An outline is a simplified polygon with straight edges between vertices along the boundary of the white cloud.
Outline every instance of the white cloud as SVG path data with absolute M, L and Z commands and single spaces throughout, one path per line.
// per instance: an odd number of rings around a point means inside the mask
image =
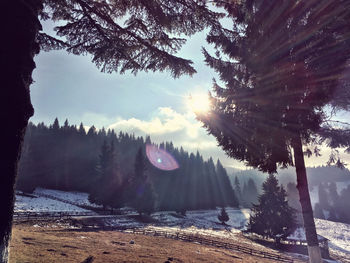
M 142 120 L 134 118 L 126 119 L 119 119 L 114 123 L 108 127 L 112 129 L 133 132 L 137 134 L 141 133 L 156 136 L 173 134 L 178 132 L 182 132 L 184 136 L 194 139 L 198 137 L 198 132 L 201 127 L 200 123 L 190 119 L 186 116 L 178 113 L 172 109 L 168 107 L 159 107 L 155 113 L 155 117 L 150 120 Z
M 218 147 L 216 141 L 214 140 L 209 140 L 205 141 L 186 141 L 182 143 L 182 146 L 187 149 L 202 149 L 200 150 L 209 149 L 215 149 Z

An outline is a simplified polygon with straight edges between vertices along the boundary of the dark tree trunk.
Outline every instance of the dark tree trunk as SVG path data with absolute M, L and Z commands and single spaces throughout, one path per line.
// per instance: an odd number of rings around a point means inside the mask
M 301 139 L 299 136 L 293 139 L 292 145 L 294 152 L 294 158 L 296 170 L 297 180 L 297 188 L 299 192 L 300 203 L 302 210 L 304 225 L 308 247 L 309 259 L 309 263 L 318 263 L 322 262 L 320 250 L 317 236 L 312 207 L 308 188 L 308 184 L 305 165 Z
M 1 141 L 2 141 L 0 149 L 1 153 L 0 164 L 1 169 L 0 182 L 0 263 L 8 261 L 9 244 L 11 233 L 14 203 L 14 192 L 17 170 L 17 163 L 19 159 L 23 139 L 28 120 L 33 114 L 33 108 L 30 101 L 30 96 L 29 87 L 32 81 L 31 75 L 35 65 L 33 58 L 35 54 L 39 52 L 39 48 L 35 41 L 37 33 L 41 27 L 38 17 L 38 13 L 42 5 L 40 0 L 2 0 L 0 6 L 0 18 L 1 36 L 0 47 L 0 62 L 1 68 L 0 78 L 1 92 L 0 99 Z

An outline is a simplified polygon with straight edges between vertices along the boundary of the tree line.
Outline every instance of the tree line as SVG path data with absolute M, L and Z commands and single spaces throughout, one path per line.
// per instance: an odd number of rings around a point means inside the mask
M 333 182 L 328 183 L 320 183 L 318 187 L 318 193 L 319 201 L 315 204 L 314 208 L 315 218 L 326 219 L 339 222 L 350 223 L 350 216 L 349 205 L 348 200 L 350 200 L 350 185 L 349 185 L 343 189 L 338 194 L 337 184 Z
M 343 189 L 339 191 L 336 182 L 320 182 L 317 189 L 318 195 L 318 202 L 314 203 L 313 209 L 315 218 L 325 219 L 337 222 L 350 223 L 350 215 L 348 201 L 350 197 L 350 185 L 345 186 L 346 182 L 345 180 Z M 300 204 L 298 199 L 298 195 L 295 183 L 287 183 L 288 202 L 298 213 L 299 218 L 301 214 L 301 209 Z
M 234 182 L 234 190 L 237 197 L 240 205 L 243 207 L 248 207 L 248 208 L 252 207 L 252 205 L 258 201 L 258 194 L 259 196 L 258 189 L 256 183 L 250 176 L 248 180 L 243 182 L 243 187 L 241 187 L 241 183 L 238 177 L 236 176 L 235 175 Z
M 89 201 L 111 208 L 119 208 L 127 205 L 134 207 L 141 213 L 152 213 L 155 209 L 162 210 L 171 210 L 184 213 L 189 210 L 214 208 L 218 206 L 238 206 L 238 201 L 225 169 L 219 160 L 215 164 L 212 158 L 204 160 L 200 153 L 188 153 L 182 148 L 175 148 L 172 142 L 160 143 L 157 147 L 164 149 L 176 159 L 179 165 L 178 169 L 171 171 L 164 171 L 152 166 L 145 155 L 146 144 L 152 144 L 150 136 L 145 138 L 122 132 L 116 134 L 114 130 L 97 129 L 93 126 L 86 132 L 82 122 L 79 127 L 69 124 L 67 119 L 61 126 L 56 118 L 52 125 L 48 126 L 43 123 L 35 124 L 29 123 L 26 133 L 19 168 L 19 174 L 17 182 L 17 189 L 31 193 L 37 187 L 41 187 L 67 191 L 81 191 L 89 193 Z

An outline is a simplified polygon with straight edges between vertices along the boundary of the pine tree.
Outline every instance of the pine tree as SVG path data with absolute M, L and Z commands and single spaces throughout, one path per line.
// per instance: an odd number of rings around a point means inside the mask
M 350 46 L 348 22 L 350 18 L 350 2 L 334 0 L 327 1 L 309 0 L 294 1 L 284 0 L 249 0 L 237 1 L 223 0 L 216 4 L 225 9 L 228 17 L 232 19 L 232 28 L 213 28 L 206 39 L 213 44 L 217 51 L 214 56 L 203 50 L 207 64 L 219 73 L 220 83 L 214 81 L 214 95 L 212 99 L 212 110 L 205 114 L 198 114 L 198 118 L 203 122 L 208 131 L 216 137 L 219 144 L 230 157 L 237 159 L 264 172 L 275 173 L 278 167 L 296 166 L 297 186 L 300 198 L 309 253 L 311 262 L 320 262 L 321 258 L 308 187 L 304 158 L 303 145 L 312 147 L 313 142 L 327 141 L 327 145 L 333 148 L 350 146 L 350 132 L 344 128 L 335 128 L 329 120 L 326 106 L 331 105 L 349 109 L 349 104 L 345 105 L 335 98 L 336 90 L 341 90 L 343 96 L 349 95 L 348 89 L 349 81 L 343 74 L 349 70 Z M 341 165 L 340 160 L 331 156 L 330 161 Z M 317 147 L 312 151 L 316 156 L 320 153 Z
M 34 162 L 33 162 L 31 149 L 30 140 L 28 137 L 30 137 L 31 131 L 26 132 L 26 139 L 24 144 L 22 148 L 22 152 L 21 157 L 19 164 L 19 174 L 16 185 L 16 189 L 20 190 L 26 193 L 33 193 L 36 187 L 37 181 L 35 175 L 35 171 L 32 166 L 33 166 Z M 28 130 L 31 129 L 29 125 Z
M 143 213 L 148 215 L 152 214 L 155 210 L 155 206 L 156 200 L 155 192 L 153 186 L 151 182 L 146 182 L 143 186 L 143 188 L 139 188 L 137 200 L 138 200 L 138 202 L 135 208 L 139 212 L 140 216 Z
M 102 182 L 100 179 L 105 178 L 107 171 L 108 159 L 107 154 L 108 156 L 108 146 L 106 141 L 105 140 L 103 144 L 101 147 L 101 152 L 98 159 L 98 164 L 96 168 L 96 172 L 97 174 L 96 178 L 98 178 L 97 181 Z M 103 201 L 103 192 L 105 191 L 100 188 L 102 187 L 97 187 L 95 186 L 89 196 L 89 201 L 92 203 L 101 204 L 105 205 Z
M 338 217 L 336 211 L 334 207 L 330 207 L 329 211 L 329 215 L 328 220 L 332 221 L 336 221 L 334 222 L 338 221 Z
M 323 184 L 321 183 L 320 182 L 318 189 L 319 204 L 322 209 L 324 209 L 329 210 L 330 208 L 329 200 L 328 195 L 328 193 L 325 188 Z
M 329 202 L 330 201 L 332 205 L 333 206 L 335 207 L 339 201 L 339 195 L 337 190 L 337 186 L 335 182 L 330 182 L 328 186 L 329 200 L 330 198 Z
M 258 204 L 253 204 L 252 211 L 247 228 L 247 232 L 253 232 L 262 236 L 278 240 L 279 237 L 284 238 L 293 233 L 296 227 L 294 209 L 289 206 L 286 198 L 287 196 L 283 186 L 279 186 L 277 178 L 274 175 L 270 174 L 262 186 L 263 192 L 258 199 Z
M 316 203 L 314 208 L 314 212 L 315 218 L 324 219 L 325 219 L 324 212 L 323 214 L 323 209 L 321 207 L 319 203 Z
M 229 206 L 238 207 L 239 205 L 238 195 L 236 191 L 232 187 L 231 183 L 226 170 L 221 163 L 219 159 L 218 158 L 216 166 L 216 170 L 218 181 L 219 189 L 222 193 L 223 203 L 218 205 L 225 206 Z
M 52 128 L 54 131 L 58 131 L 60 127 L 59 125 L 59 121 L 58 121 L 57 117 L 56 117 L 53 124 L 52 123 Z
M 247 185 L 248 194 L 249 194 L 248 198 L 246 199 L 248 199 L 250 203 L 255 203 L 257 201 L 258 195 L 258 190 L 254 180 L 251 178 L 249 178 Z
M 81 135 L 82 136 L 86 135 L 86 132 L 82 122 L 81 121 L 78 132 L 80 136 Z
M 229 219 L 229 217 L 224 207 L 222 207 L 221 210 L 220 214 L 218 216 L 218 220 L 224 225 Z
M 155 193 L 152 184 L 146 174 L 146 160 L 141 147 L 139 149 L 135 158 L 134 169 L 134 175 L 132 183 L 133 200 L 131 205 L 138 211 L 141 216 L 142 213 L 151 214 L 155 209 Z
M 113 208 L 118 208 L 122 207 L 124 203 L 123 196 L 123 184 L 119 174 L 118 165 L 116 161 L 116 156 L 113 141 L 109 146 L 105 140 L 101 147 L 101 152 L 99 158 L 98 165 L 96 169 L 97 175 L 96 177 L 97 181 L 93 182 L 95 187 L 92 190 L 89 196 L 89 200 L 90 202 L 102 205 L 105 209 L 108 205 Z
M 242 201 L 245 207 L 250 207 L 257 201 L 258 197 L 258 193 L 256 185 L 253 179 L 251 178 L 249 178 L 247 183 L 245 182 L 243 187 L 242 196 Z
M 68 130 L 69 128 L 69 124 L 68 119 L 66 119 L 62 128 L 65 130 Z
M 96 129 L 94 125 L 90 127 L 87 133 L 88 136 L 91 137 L 92 137 L 97 134 L 96 131 Z
M 243 183 L 242 194 L 242 200 L 241 204 L 245 207 L 248 207 L 248 202 L 246 201 L 247 189 L 247 183 L 245 182 Z
M 338 212 L 339 212 L 341 221 L 346 223 L 350 223 L 350 211 L 349 207 L 350 193 L 350 185 L 348 185 L 347 188 L 346 188 L 341 191 L 339 200 L 337 208 Z
M 301 212 L 300 203 L 298 199 L 298 192 L 295 183 L 289 182 L 287 185 L 287 193 L 289 205 L 295 209 L 296 211 Z
M 303 218 L 302 220 L 302 215 L 301 208 L 300 204 L 298 191 L 295 183 L 291 183 L 291 182 L 287 184 L 287 190 L 286 188 L 288 200 L 289 205 L 296 211 L 296 219 L 298 224 L 302 224 Z
M 243 202 L 242 201 L 242 193 L 239 180 L 237 176 L 235 176 L 235 178 L 234 185 L 235 185 L 234 189 L 238 199 L 239 203 Z
M 135 159 L 134 167 L 135 177 L 136 178 L 141 181 L 145 181 L 146 179 L 145 170 L 146 172 L 146 162 L 145 157 L 143 153 L 143 149 L 141 148 L 139 148 L 136 156 Z

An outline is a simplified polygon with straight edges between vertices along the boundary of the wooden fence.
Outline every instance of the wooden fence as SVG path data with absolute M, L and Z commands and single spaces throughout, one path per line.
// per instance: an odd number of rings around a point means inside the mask
M 225 242 L 221 240 L 217 240 L 212 237 L 199 235 L 195 235 L 182 232 L 170 232 L 158 230 L 146 229 L 138 229 L 130 229 L 124 230 L 124 232 L 147 235 L 158 236 L 180 240 L 190 242 L 196 242 L 200 244 L 212 246 L 219 248 L 223 248 L 232 250 L 259 257 L 265 258 L 282 262 L 288 262 L 293 263 L 293 259 L 284 256 L 254 249 L 231 243 Z
M 15 212 L 13 217 L 14 221 L 26 221 L 33 220 L 48 221 L 54 219 L 68 219 L 72 217 L 79 216 L 93 216 L 96 214 L 92 212 Z

